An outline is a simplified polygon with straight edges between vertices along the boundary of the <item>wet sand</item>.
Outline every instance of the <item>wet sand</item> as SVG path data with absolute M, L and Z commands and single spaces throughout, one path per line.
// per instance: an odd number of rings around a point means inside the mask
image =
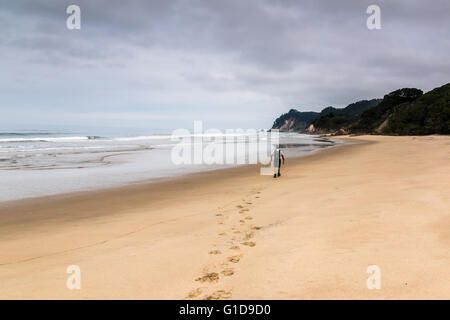
M 0 298 L 17 299 L 112 299 L 116 298 L 137 299 L 385 299 L 450 298 L 450 140 L 449 136 L 405 137 L 360 136 L 346 139 L 357 143 L 332 148 L 304 158 L 288 159 L 279 179 L 259 175 L 259 166 L 250 166 L 192 174 L 171 180 L 92 192 L 78 193 L 0 204 Z M 66 286 L 68 265 L 78 265 L 81 269 L 81 290 L 69 290 Z M 368 265 L 378 265 L 381 271 L 381 290 L 367 290 Z

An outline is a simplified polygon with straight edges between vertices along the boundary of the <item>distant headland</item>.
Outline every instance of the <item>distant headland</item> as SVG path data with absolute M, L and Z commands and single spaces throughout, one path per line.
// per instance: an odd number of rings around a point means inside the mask
M 339 135 L 344 134 L 370 134 L 405 135 L 450 134 L 450 82 L 423 94 L 422 90 L 414 88 L 402 88 L 385 95 L 383 99 L 362 100 L 351 104 L 344 108 L 327 107 L 320 112 L 304 112 L 292 109 L 275 120 L 272 129 L 279 129 L 280 131 L 313 133 Z

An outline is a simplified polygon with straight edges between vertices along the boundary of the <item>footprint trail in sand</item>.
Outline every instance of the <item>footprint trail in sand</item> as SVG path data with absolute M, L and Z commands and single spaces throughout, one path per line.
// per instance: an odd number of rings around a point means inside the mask
M 230 299 L 232 296 L 232 290 L 227 283 L 227 278 L 231 278 L 239 271 L 237 267 L 240 261 L 245 258 L 246 254 L 250 253 L 251 248 L 256 246 L 256 242 L 249 240 L 254 238 L 255 232 L 261 229 L 261 227 L 250 224 L 256 217 L 253 209 L 255 201 L 261 198 L 261 190 L 255 188 L 237 203 L 235 202 L 218 208 L 218 211 L 213 213 L 217 218 L 217 223 L 221 228 L 221 232 L 218 233 L 216 243 L 212 244 L 213 248 L 208 252 L 213 260 L 213 262 L 203 267 L 202 275 L 195 279 L 195 283 L 202 283 L 203 287 L 196 287 L 187 294 L 186 299 L 204 299 L 208 300 L 221 299 Z

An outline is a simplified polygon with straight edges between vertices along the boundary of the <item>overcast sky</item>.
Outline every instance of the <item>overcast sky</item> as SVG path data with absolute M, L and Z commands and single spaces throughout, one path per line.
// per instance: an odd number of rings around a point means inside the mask
M 401 87 L 418 87 L 425 91 L 450 82 L 450 0 L 329 1 L 221 0 L 82 1 L 78 0 L 0 0 L 0 126 L 39 124 L 131 125 L 166 128 L 189 127 L 193 120 L 203 120 L 208 127 L 228 128 L 239 127 L 270 127 L 277 116 L 293 108 L 318 111 L 329 105 L 341 107 L 358 100 L 376 98 Z M 67 30 L 66 25 L 66 7 L 75 3 L 81 7 L 81 30 Z M 381 7 L 381 30 L 368 30 L 366 9 L 372 3 Z

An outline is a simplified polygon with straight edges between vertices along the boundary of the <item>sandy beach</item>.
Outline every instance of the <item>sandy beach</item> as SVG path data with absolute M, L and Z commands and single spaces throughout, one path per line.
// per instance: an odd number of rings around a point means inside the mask
M 0 299 L 375 299 L 450 299 L 450 136 L 400 137 L 376 136 L 346 137 L 352 143 L 321 151 L 311 156 L 287 160 L 280 179 L 259 175 L 259 166 L 250 166 L 192 174 L 171 180 L 92 192 L 78 193 L 0 204 Z M 66 268 L 77 264 L 81 270 L 81 290 L 68 290 Z M 366 268 L 376 264 L 381 270 L 381 290 L 368 290 Z

